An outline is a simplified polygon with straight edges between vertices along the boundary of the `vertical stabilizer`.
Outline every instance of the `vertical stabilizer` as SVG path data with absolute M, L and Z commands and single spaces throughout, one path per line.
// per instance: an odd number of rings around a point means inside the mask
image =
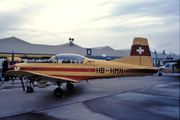
M 153 66 L 152 60 L 149 47 L 147 39 L 145 38 L 136 37 L 135 39 L 134 37 L 132 48 L 131 46 L 131 51 L 130 56 L 114 60 L 111 61 L 124 63 L 137 65 L 144 66 Z

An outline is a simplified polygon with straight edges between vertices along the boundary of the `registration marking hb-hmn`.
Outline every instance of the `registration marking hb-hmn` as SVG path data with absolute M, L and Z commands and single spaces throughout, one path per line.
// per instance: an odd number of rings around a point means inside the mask
M 102 73 L 109 72 L 111 74 L 121 74 L 119 73 L 123 74 L 123 68 L 112 68 L 108 69 L 102 68 L 96 68 L 96 73 Z

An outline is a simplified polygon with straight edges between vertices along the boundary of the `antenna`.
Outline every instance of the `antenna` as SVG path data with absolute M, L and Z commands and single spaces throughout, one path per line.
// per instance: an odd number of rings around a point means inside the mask
M 74 38 L 69 38 L 70 43 L 72 43 L 74 40 Z
M 74 38 L 69 38 L 70 44 L 71 47 L 73 44 Z

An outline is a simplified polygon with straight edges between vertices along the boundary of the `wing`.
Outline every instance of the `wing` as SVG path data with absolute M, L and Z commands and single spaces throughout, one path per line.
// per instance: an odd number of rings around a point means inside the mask
M 38 73 L 30 71 L 26 71 L 20 70 L 16 71 L 14 70 L 10 70 L 6 72 L 7 75 L 16 76 L 21 76 L 34 77 L 47 81 L 55 82 L 59 81 L 64 82 L 70 81 L 68 82 L 79 82 L 79 80 L 78 79 L 74 79 L 66 77 L 58 77 L 45 74 Z

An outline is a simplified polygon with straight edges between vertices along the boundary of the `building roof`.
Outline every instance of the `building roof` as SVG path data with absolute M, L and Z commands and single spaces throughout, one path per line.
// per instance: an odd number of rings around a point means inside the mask
M 82 47 L 74 43 L 67 43 L 63 44 L 57 45 L 54 46 L 65 47 L 73 47 L 82 48 Z
M 110 50 L 114 50 L 114 49 L 108 46 L 103 46 L 99 47 L 94 47 L 92 48 L 97 49 Z
M 24 41 L 18 38 L 14 37 L 10 37 L 8 38 L 0 39 L 0 52 L 7 53 L 12 53 L 10 52 L 14 51 L 14 53 L 25 53 L 29 54 L 27 53 L 42 54 L 58 54 L 63 52 L 67 53 L 67 52 L 71 53 L 72 52 L 79 54 L 83 54 L 84 56 L 84 52 L 81 51 L 82 47 L 79 46 L 73 43 L 73 44 L 68 43 L 60 45 L 46 45 L 32 44 Z
M 20 39 L 13 36 L 14 37 L 11 37 L 0 39 L 0 43 L 10 43 L 23 44 L 31 44 L 25 41 Z

